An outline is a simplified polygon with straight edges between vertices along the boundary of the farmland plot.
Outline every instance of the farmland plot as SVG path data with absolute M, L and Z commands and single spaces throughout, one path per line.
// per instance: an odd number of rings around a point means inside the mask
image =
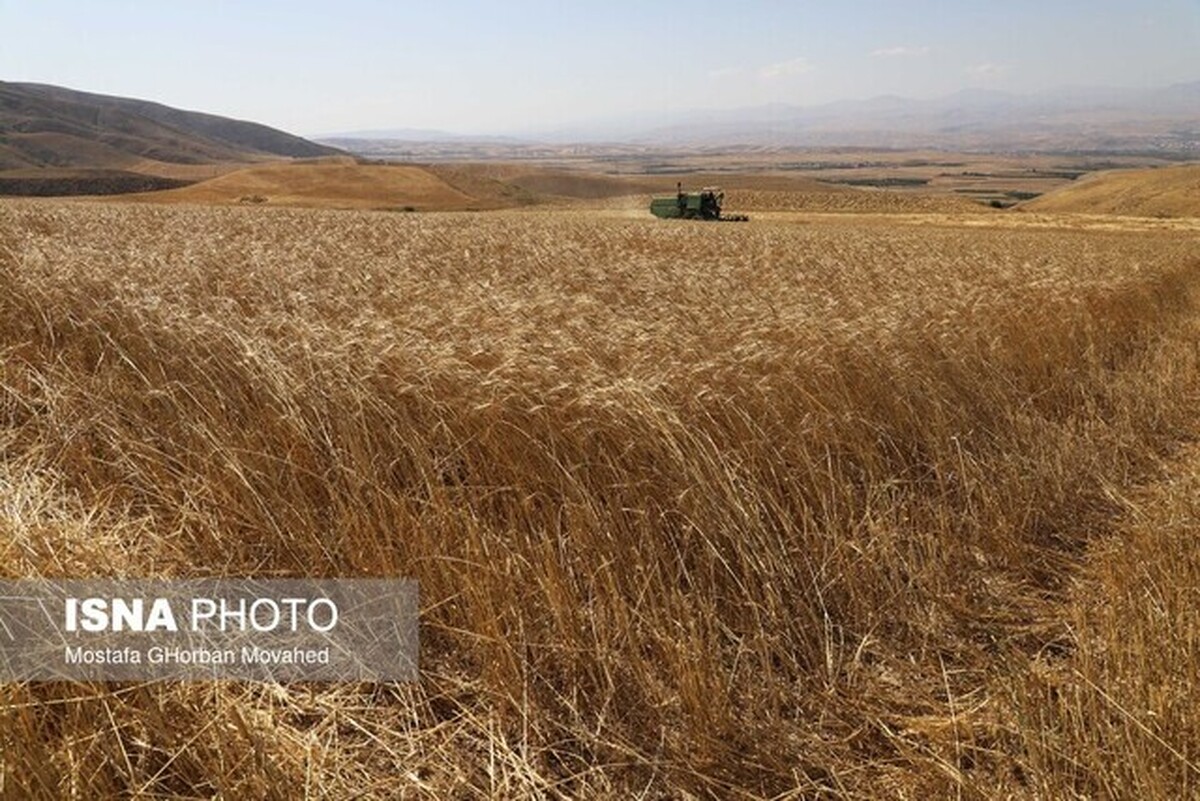
M 0 206 L 0 544 L 6 576 L 247 575 L 414 576 L 422 588 L 422 680 L 412 685 L 345 687 L 7 685 L 0 689 L 0 772 L 6 792 L 131 791 L 290 798 L 307 795 L 613 796 L 650 795 L 866 797 L 902 793 L 1100 792 L 1105 760 L 1054 762 L 1052 742 L 1029 737 L 1031 690 L 1016 691 L 1035 655 L 1072 652 L 1056 615 L 1090 543 L 1111 532 L 1122 491 L 1151 478 L 1159 458 L 1195 432 L 1197 236 L 1187 231 L 1116 232 L 901 225 L 674 225 L 569 212 L 419 215 L 8 202 Z M 1195 788 L 1187 761 L 1148 746 L 1145 760 Z M 1195 730 L 1154 732 L 1176 752 L 1196 753 Z M 1128 726 L 1094 748 L 1118 748 Z

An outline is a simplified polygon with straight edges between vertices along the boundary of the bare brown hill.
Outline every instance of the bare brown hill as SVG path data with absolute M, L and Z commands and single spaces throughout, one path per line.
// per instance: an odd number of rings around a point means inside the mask
M 669 184 L 638 175 L 614 175 L 591 171 L 506 163 L 444 163 L 429 165 L 429 171 L 463 191 L 481 198 L 488 198 L 510 205 L 521 205 L 568 200 L 600 200 L 662 191 Z
M 1143 217 L 1200 217 L 1200 163 L 1163 168 L 1107 171 L 1084 178 L 1075 183 L 1023 204 L 1020 208 L 1044 212 L 1083 213 Z
M 336 150 L 263 125 L 178 109 L 151 102 L 76 91 L 49 85 L 0 82 L 0 194 L 32 195 L 111 194 L 160 189 L 210 177 L 237 164 L 285 158 L 313 158 L 341 154 Z
M 142 158 L 163 162 L 190 164 L 286 157 L 310 158 L 341 153 L 336 150 L 260 124 L 174 108 L 152 102 L 83 92 L 42 84 L 0 82 L 0 170 L 27 167 L 71 167 L 123 169 Z
M 405 165 L 363 165 L 348 156 L 307 162 L 282 162 L 251 166 L 182 188 L 124 196 L 132 200 L 163 203 L 226 204 L 252 204 L 311 207 L 376 209 L 447 210 L 494 208 L 501 204 L 479 199 L 450 185 L 426 169 Z

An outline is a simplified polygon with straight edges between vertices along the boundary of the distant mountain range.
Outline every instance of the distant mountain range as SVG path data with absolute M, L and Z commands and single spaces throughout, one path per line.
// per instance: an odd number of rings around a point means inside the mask
M 924 100 L 891 96 L 810 106 L 780 104 L 721 110 L 697 110 L 677 113 L 657 112 L 602 118 L 549 130 L 528 130 L 509 137 L 470 137 L 435 131 L 372 131 L 342 134 L 335 141 L 340 146 L 359 151 L 355 140 L 394 141 L 619 144 L 700 147 L 715 146 L 920 148 L 928 147 L 963 150 L 1133 151 L 1200 159 L 1200 81 L 1149 90 L 1094 87 L 1069 87 L 1026 95 L 987 90 L 965 90 L 945 97 Z
M 933 147 L 970 150 L 1145 150 L 1200 154 L 1200 81 L 1147 91 L 1097 88 L 1067 88 L 1030 95 L 971 89 L 937 99 L 917 100 L 888 96 L 861 101 L 845 101 L 810 107 L 779 105 L 711 112 L 694 112 L 671 119 L 648 120 L 607 129 L 602 126 L 592 133 L 631 142 L 677 142 L 695 145 L 726 144 L 798 146 Z M 558 131 L 554 136 L 577 140 L 588 133 L 584 129 Z
M 506 143 L 515 144 L 523 141 L 521 137 L 501 135 L 482 135 L 460 134 L 437 129 L 411 128 L 390 128 L 382 129 L 359 130 L 313 135 L 314 140 L 330 143 L 342 141 L 367 140 L 382 140 L 400 142 L 460 142 L 483 143 Z
M 283 157 L 313 157 L 341 154 L 338 150 L 260 124 L 173 108 L 152 102 L 82 92 L 49 85 L 0 81 L 0 171 L 40 168 L 69 168 L 99 170 L 144 169 L 145 161 L 187 165 L 250 161 Z

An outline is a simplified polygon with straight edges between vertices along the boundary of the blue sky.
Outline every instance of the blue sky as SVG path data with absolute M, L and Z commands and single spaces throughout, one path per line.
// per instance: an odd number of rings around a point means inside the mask
M 47 82 L 97 92 L 152 99 L 172 105 L 265 122 L 301 134 L 373 128 L 420 127 L 475 133 L 519 131 L 641 111 L 736 107 L 775 102 L 807 104 L 888 94 L 930 98 L 973 86 L 1023 92 L 1066 85 L 1155 86 L 1200 79 L 1200 0 L 1146 0 L 1139 2 L 1052 0 L 993 0 L 858 2 L 764 0 L 678 3 L 611 0 L 585 2 L 442 0 L 436 2 L 223 0 L 0 0 L 0 80 Z

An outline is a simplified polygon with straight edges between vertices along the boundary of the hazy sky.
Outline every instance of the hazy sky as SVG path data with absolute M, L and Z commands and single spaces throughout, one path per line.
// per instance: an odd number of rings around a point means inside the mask
M 1025 92 L 1065 85 L 1154 86 L 1200 79 L 1200 0 L 990 0 L 863 2 L 595 0 L 573 2 L 453 0 L 395 1 L 221 0 L 0 0 L 0 80 L 47 82 L 90 91 L 156 100 L 170 105 L 255 120 L 303 134 L 374 128 L 425 127 L 472 133 L 518 131 L 640 111 L 744 106 L 773 102 L 804 104 L 888 94 L 927 98 L 974 86 Z

